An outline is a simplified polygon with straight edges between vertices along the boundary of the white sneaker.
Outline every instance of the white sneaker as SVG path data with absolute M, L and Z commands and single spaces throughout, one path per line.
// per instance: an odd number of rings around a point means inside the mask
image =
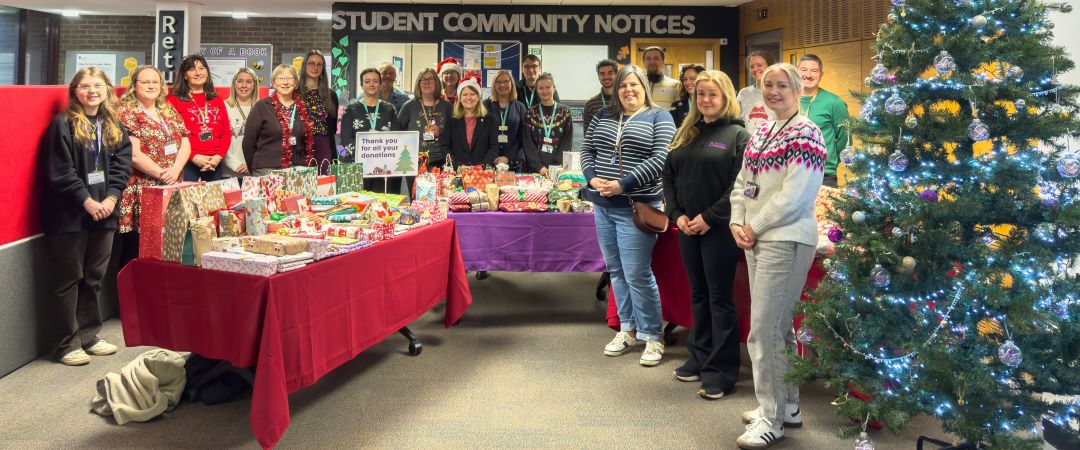
M 60 363 L 70 366 L 79 366 L 88 364 L 90 362 L 90 358 L 85 351 L 81 349 L 77 349 L 62 356 L 59 360 Z
M 764 449 L 781 440 L 784 438 L 784 423 L 774 426 L 769 419 L 759 418 L 747 425 L 746 431 L 735 441 L 739 448 L 747 450 L 755 450 Z
M 614 339 L 605 346 L 604 354 L 608 356 L 619 356 L 625 354 L 632 348 L 638 346 L 637 338 L 630 336 L 628 332 L 619 331 L 616 335 Z
M 642 366 L 655 366 L 659 364 L 662 358 L 665 348 L 663 342 L 656 340 L 648 340 L 646 342 L 645 349 L 639 361 Z
M 799 404 L 795 403 L 785 403 L 784 426 L 787 428 L 800 428 L 803 424 Z M 742 413 L 742 420 L 744 424 L 749 424 L 756 420 L 762 416 L 762 411 L 760 407 L 750 411 L 746 411 Z
M 102 356 L 111 355 L 117 352 L 118 347 L 105 341 L 99 339 L 94 345 L 84 350 L 90 355 L 98 356 Z

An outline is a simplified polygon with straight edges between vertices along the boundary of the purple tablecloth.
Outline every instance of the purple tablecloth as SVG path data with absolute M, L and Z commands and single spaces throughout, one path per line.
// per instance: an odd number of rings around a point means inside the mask
M 597 241 L 593 213 L 525 213 L 485 212 L 481 213 L 449 213 L 456 223 L 462 256 L 466 269 L 472 271 L 533 272 L 603 272 L 606 268 Z

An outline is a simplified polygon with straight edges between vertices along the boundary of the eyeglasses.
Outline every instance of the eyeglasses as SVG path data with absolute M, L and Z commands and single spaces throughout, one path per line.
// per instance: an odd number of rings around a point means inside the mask
M 424 82 L 434 82 L 437 80 L 433 77 L 424 77 L 419 81 Z
M 309 61 L 305 64 L 310 67 L 323 67 L 325 64 L 323 62 L 315 61 Z
M 145 86 L 156 86 L 161 84 L 161 80 L 138 80 L 137 84 Z
M 97 83 L 95 84 L 81 84 L 77 85 L 77 90 L 86 91 L 92 89 L 105 89 L 106 85 L 102 83 Z
M 295 81 L 295 78 L 290 76 L 282 76 L 274 78 L 274 81 L 281 82 L 291 81 Z

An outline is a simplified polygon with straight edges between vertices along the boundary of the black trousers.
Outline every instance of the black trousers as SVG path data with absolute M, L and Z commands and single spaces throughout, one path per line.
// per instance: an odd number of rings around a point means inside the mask
M 98 342 L 97 333 L 101 330 L 102 323 L 98 304 L 102 280 L 109 263 L 115 230 L 97 230 L 69 233 L 47 234 L 46 239 L 54 262 L 52 269 L 55 275 L 53 291 L 57 319 L 62 336 L 56 350 L 56 356 L 60 357 L 81 348 L 87 348 Z
M 139 231 L 132 231 L 127 233 L 117 233 L 117 239 L 119 239 L 119 250 L 117 272 L 124 268 L 130 262 L 139 257 L 140 235 Z
M 733 294 L 733 284 L 738 258 L 742 251 L 737 246 L 733 237 L 726 227 L 714 227 L 704 235 L 694 236 L 679 235 L 680 249 L 691 289 L 691 300 L 693 325 L 687 345 L 691 357 L 683 367 L 700 374 L 702 387 L 730 391 L 737 381 L 740 367 L 739 329 Z

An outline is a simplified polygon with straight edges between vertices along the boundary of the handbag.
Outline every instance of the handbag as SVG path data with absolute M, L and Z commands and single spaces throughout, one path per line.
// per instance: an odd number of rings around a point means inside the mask
M 631 195 L 627 192 L 626 194 L 632 211 L 633 224 L 641 231 L 651 233 L 657 234 L 665 232 L 669 225 L 667 216 L 661 211 L 644 202 L 640 202 L 634 201 Z M 617 136 L 615 146 L 617 156 L 620 178 L 625 178 L 622 160 L 621 147 L 622 128 L 623 124 L 621 121 Z M 627 122 L 634 117 L 632 115 Z

